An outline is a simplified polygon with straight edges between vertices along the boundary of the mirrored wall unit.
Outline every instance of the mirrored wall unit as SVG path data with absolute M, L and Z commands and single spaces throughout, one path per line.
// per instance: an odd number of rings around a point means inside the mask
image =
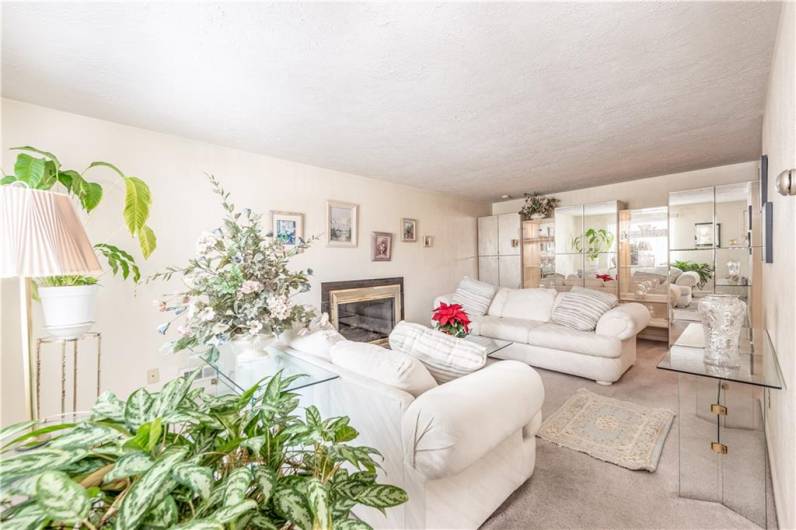
M 649 325 L 638 337 L 668 342 L 669 332 L 668 240 L 668 218 L 666 206 L 642 209 L 619 211 L 620 234 L 619 241 L 619 297 L 620 303 L 636 302 L 645 305 L 649 310 L 652 318 Z
M 552 278 L 555 273 L 555 266 L 554 221 L 551 217 L 541 219 L 527 220 L 522 222 L 522 244 L 523 288 L 537 288 L 544 285 L 544 280 Z
M 700 299 L 708 294 L 733 294 L 746 302 L 749 314 L 749 323 L 754 324 L 760 307 L 753 287 L 759 274 L 760 230 L 758 206 L 758 183 L 747 182 L 669 193 L 669 271 L 671 311 L 670 342 L 674 342 L 690 322 L 699 321 L 697 309 Z
M 560 291 L 567 291 L 576 286 L 586 287 L 618 294 L 618 264 L 617 260 L 618 214 L 621 204 L 617 201 L 604 202 L 556 208 L 555 212 L 554 273 L 542 281 L 543 285 L 555 288 Z

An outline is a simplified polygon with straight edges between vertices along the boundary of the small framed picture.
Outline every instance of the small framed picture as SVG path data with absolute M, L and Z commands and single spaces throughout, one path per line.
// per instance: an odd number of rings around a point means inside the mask
M 334 247 L 356 247 L 358 243 L 357 241 L 358 231 L 358 205 L 339 201 L 327 201 L 327 245 Z
M 423 243 L 425 248 L 429 248 L 433 247 L 433 240 L 434 240 L 433 236 L 427 235 L 423 237 Z
M 372 232 L 372 261 L 391 261 L 392 253 L 392 246 L 393 234 L 384 232 Z
M 712 248 L 721 246 L 720 231 L 720 223 L 715 223 L 715 231 L 714 228 L 714 224 L 709 222 L 704 223 L 695 223 L 694 228 L 695 248 Z
M 296 212 L 275 211 L 271 210 L 273 238 L 281 240 L 287 246 L 294 247 L 304 239 L 304 214 Z
M 401 241 L 408 242 L 417 242 L 417 220 L 409 218 L 403 218 L 402 222 Z

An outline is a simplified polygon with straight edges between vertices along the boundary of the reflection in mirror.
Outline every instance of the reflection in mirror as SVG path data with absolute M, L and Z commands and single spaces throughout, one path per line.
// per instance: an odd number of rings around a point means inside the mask
M 555 209 L 555 250 L 557 254 L 576 253 L 580 252 L 574 246 L 575 239 L 582 235 L 583 227 L 583 208 L 579 204 L 578 206 L 560 207 Z
M 668 297 L 668 216 L 666 207 L 625 210 L 620 213 L 620 248 L 622 267 L 620 272 L 621 290 L 625 299 L 653 299 L 652 295 Z
M 718 246 L 726 248 L 745 247 L 749 245 L 748 235 L 749 231 L 749 206 L 751 198 L 751 183 L 742 183 L 718 186 L 715 191 L 716 201 L 715 209 L 716 215 L 716 220 L 721 232 L 721 238 Z
M 682 250 L 712 248 L 721 237 L 720 230 L 715 230 L 713 226 L 714 214 L 714 189 L 711 187 L 680 192 L 673 192 L 669 194 L 669 245 L 672 250 Z

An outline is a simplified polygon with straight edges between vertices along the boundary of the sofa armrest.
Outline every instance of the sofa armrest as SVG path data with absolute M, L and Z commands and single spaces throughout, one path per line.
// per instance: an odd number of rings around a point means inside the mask
M 635 336 L 649 324 L 651 317 L 649 310 L 644 305 L 637 303 L 627 303 L 616 307 L 602 315 L 598 322 L 595 330 L 597 335 L 609 336 L 624 340 Z
M 402 438 L 405 462 L 429 480 L 457 474 L 482 458 L 506 439 L 529 424 L 541 409 L 544 396 L 544 388 L 540 377 L 534 369 L 520 361 L 499 361 L 468 375 L 429 390 L 418 397 L 407 409 L 402 420 Z

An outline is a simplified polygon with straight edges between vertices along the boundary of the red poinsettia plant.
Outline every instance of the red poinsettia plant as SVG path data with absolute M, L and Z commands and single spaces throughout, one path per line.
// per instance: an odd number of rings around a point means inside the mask
M 470 333 L 469 325 L 471 324 L 469 317 L 460 304 L 448 304 L 441 302 L 439 306 L 433 310 L 432 320 L 435 322 L 435 329 L 455 337 L 464 337 Z
M 595 277 L 605 282 L 613 281 L 614 279 L 611 275 L 607 274 L 596 274 Z

